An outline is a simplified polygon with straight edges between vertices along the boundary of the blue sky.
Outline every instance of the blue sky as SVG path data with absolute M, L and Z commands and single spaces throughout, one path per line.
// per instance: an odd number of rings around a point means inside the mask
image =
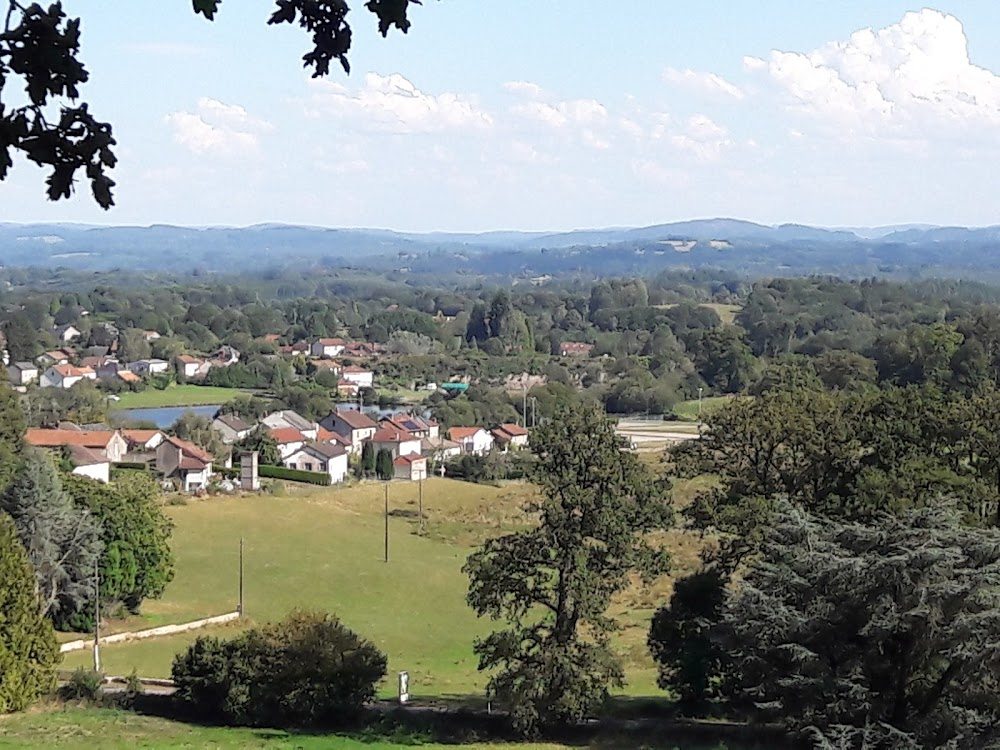
M 379 38 L 372 18 L 355 0 L 352 75 L 337 70 L 322 81 L 311 80 L 300 65 L 308 40 L 299 29 L 266 27 L 270 1 L 225 0 L 215 24 L 195 16 L 185 0 L 158 3 L 65 1 L 68 13 L 83 16 L 83 58 L 93 75 L 83 92 L 98 117 L 114 122 L 119 143 L 117 207 L 103 213 L 82 189 L 71 201 L 45 202 L 42 171 L 23 161 L 0 187 L 0 220 L 244 225 L 267 221 L 410 230 L 562 229 L 649 224 L 700 217 L 730 216 L 770 223 L 791 221 L 829 226 L 869 226 L 915 222 L 977 225 L 1000 223 L 996 194 L 1000 183 L 1000 3 L 991 0 L 939 3 L 929 9 L 892 0 L 698 0 L 429 0 L 414 10 L 411 34 Z

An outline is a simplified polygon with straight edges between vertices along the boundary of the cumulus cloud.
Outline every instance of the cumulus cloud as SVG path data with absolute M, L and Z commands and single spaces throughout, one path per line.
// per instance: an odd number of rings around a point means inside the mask
M 531 98 L 538 98 L 543 94 L 542 89 L 538 84 L 525 81 L 510 81 L 502 84 L 503 89 L 510 93 Z
M 516 115 L 543 123 L 552 127 L 561 128 L 570 125 L 583 125 L 596 123 L 605 120 L 608 116 L 608 111 L 601 103 L 593 99 L 577 99 L 550 103 L 535 101 L 516 105 L 510 110 Z
M 679 86 L 695 89 L 704 93 L 715 94 L 720 94 L 740 100 L 744 98 L 744 92 L 738 87 L 724 78 L 714 73 L 667 67 L 663 73 L 663 78 L 666 82 Z
M 478 106 L 475 100 L 448 92 L 436 95 L 424 93 L 406 78 L 397 74 L 385 76 L 368 72 L 360 89 L 352 90 L 338 83 L 320 79 L 309 79 L 313 94 L 306 103 L 306 114 L 318 117 L 330 116 L 360 120 L 367 126 L 395 133 L 428 133 L 452 130 L 483 130 L 493 127 L 493 117 Z
M 879 30 L 863 29 L 851 35 L 847 41 L 833 42 L 808 53 L 773 51 L 767 60 L 744 58 L 744 67 L 751 71 L 763 71 L 791 99 L 793 109 L 824 121 L 837 130 L 875 135 L 893 131 L 900 135 L 914 135 L 933 131 L 938 133 L 978 125 L 995 126 L 1000 124 L 1000 77 L 970 61 L 967 38 L 958 18 L 933 10 L 906 13 L 900 22 Z
M 201 155 L 218 155 L 225 156 L 244 155 L 257 151 L 259 144 L 258 135 L 274 128 L 268 121 L 251 116 L 243 106 L 227 104 L 212 98 L 203 97 L 198 100 L 195 112 L 179 111 L 166 116 L 165 121 L 173 131 L 175 141 L 194 153 Z

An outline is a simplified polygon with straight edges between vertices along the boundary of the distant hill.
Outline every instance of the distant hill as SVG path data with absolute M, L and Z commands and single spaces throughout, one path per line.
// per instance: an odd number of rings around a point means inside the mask
M 829 229 L 796 224 L 770 226 L 726 217 L 631 228 L 586 229 L 563 232 L 406 233 L 379 229 L 262 224 L 248 227 L 114 226 L 0 223 L 0 264 L 7 266 L 52 267 L 99 271 L 122 269 L 176 272 L 252 272 L 351 267 L 404 274 L 453 274 L 514 280 L 548 276 L 581 276 L 650 273 L 665 269 L 718 267 L 750 276 L 820 274 L 905 277 L 950 276 L 1000 278 L 1000 227 L 971 228 L 916 225 L 877 228 Z

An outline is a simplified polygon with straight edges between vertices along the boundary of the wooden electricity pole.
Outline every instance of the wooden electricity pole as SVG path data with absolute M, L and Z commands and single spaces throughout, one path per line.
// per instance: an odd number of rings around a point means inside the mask
M 94 670 L 97 674 L 101 671 L 100 650 L 100 599 L 99 576 L 99 557 L 95 562 L 95 583 L 94 587 L 95 591 L 94 636 L 93 656 L 94 666 Z
M 419 517 L 418 534 L 422 536 L 424 532 L 424 518 L 422 494 L 423 478 L 422 476 L 418 481 L 418 509 Z
M 242 536 L 240 539 L 239 566 L 239 594 L 238 613 L 241 618 L 245 616 L 244 591 L 244 539 Z
M 385 496 L 384 531 L 384 562 L 388 564 L 389 558 L 389 515 L 388 492 L 388 485 L 387 481 L 384 488 Z

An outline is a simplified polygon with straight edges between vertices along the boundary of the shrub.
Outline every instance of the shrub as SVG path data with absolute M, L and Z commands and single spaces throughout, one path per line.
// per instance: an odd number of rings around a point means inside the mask
M 330 478 L 328 474 L 317 472 L 312 472 L 289 469 L 284 467 L 265 465 L 261 464 L 258 468 L 259 476 L 282 479 L 324 486 L 330 485 Z
M 97 672 L 79 666 L 71 675 L 67 683 L 60 691 L 63 698 L 67 700 L 96 702 L 101 698 L 104 675 Z
M 175 658 L 171 675 L 177 687 L 176 698 L 194 714 L 204 719 L 239 725 L 260 726 L 312 726 L 334 723 L 350 718 L 375 696 L 376 685 L 386 674 L 386 658 L 374 645 L 360 637 L 328 613 L 295 611 L 279 623 L 252 629 L 230 640 L 201 636 L 185 652 Z

